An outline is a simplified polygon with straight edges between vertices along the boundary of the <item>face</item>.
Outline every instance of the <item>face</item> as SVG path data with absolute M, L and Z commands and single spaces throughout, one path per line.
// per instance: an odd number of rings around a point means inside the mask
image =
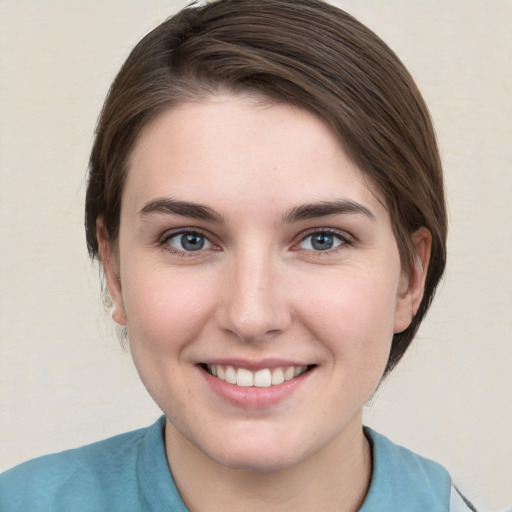
M 338 444 L 350 434 L 361 431 L 361 409 L 376 388 L 385 369 L 393 334 L 406 328 L 421 296 L 421 280 L 404 276 L 388 213 L 324 122 L 305 111 L 285 105 L 264 103 L 246 96 L 225 95 L 176 106 L 146 126 L 132 154 L 123 198 L 118 249 L 112 259 L 104 250 L 103 260 L 118 322 L 127 326 L 133 360 L 147 389 L 168 418 L 167 432 L 215 462 L 233 468 L 264 470 L 290 467 Z M 429 241 L 420 234 L 415 242 L 421 255 Z

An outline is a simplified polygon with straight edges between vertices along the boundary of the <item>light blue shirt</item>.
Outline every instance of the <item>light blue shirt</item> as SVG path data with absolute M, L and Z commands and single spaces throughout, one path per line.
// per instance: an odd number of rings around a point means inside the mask
M 80 448 L 38 458 L 20 465 L 0 475 L 0 512 L 141 512 L 188 511 L 179 494 L 172 477 L 165 454 L 164 433 L 165 417 L 161 417 L 153 426 L 117 436 Z M 370 489 L 360 512 L 450 512 L 450 498 L 454 506 L 450 476 L 442 466 L 393 443 L 383 436 L 365 427 L 365 433 L 371 444 L 373 455 L 373 471 Z M 456 510 L 469 510 L 464 507 Z

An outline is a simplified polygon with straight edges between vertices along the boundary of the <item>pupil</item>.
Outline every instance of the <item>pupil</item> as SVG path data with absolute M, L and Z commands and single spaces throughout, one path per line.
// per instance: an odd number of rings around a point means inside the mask
M 312 248 L 319 250 L 327 250 L 333 247 L 333 237 L 328 234 L 318 234 L 312 237 Z
M 188 251 L 196 251 L 201 249 L 204 245 L 204 239 L 201 235 L 193 234 L 184 234 L 181 238 L 181 242 L 184 249 Z

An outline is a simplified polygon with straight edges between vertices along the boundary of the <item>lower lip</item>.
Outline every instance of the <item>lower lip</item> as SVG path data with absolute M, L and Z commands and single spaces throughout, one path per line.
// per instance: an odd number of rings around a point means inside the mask
M 243 387 L 228 383 L 213 376 L 201 367 L 199 368 L 205 380 L 214 393 L 224 400 L 238 407 L 253 409 L 265 409 L 276 405 L 286 400 L 305 384 L 313 372 L 313 368 L 290 380 L 277 385 L 266 387 Z

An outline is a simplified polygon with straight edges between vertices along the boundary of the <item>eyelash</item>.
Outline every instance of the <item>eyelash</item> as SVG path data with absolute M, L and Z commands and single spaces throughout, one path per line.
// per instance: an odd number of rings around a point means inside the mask
M 340 244 L 335 247 L 323 250 L 316 250 L 306 249 L 311 254 L 316 257 L 323 257 L 337 252 L 354 244 L 354 239 L 345 232 L 330 228 L 316 228 L 302 235 L 298 243 L 293 246 L 297 247 L 311 236 L 318 235 L 326 235 L 331 236 L 339 240 Z M 300 248 L 295 249 L 300 251 Z
M 158 244 L 162 247 L 167 251 L 174 255 L 181 257 L 197 257 L 197 253 L 203 253 L 205 252 L 202 248 L 196 251 L 188 251 L 176 249 L 169 244 L 170 240 L 176 237 L 187 235 L 197 235 L 203 237 L 207 242 L 213 246 L 216 245 L 210 240 L 210 236 L 202 230 L 198 228 L 191 228 L 189 229 L 183 229 L 176 231 L 171 232 L 167 232 L 159 239 Z
M 315 235 L 325 235 L 335 237 L 340 243 L 336 247 L 323 250 L 304 249 L 316 257 L 320 257 L 334 253 L 354 244 L 354 239 L 345 232 L 329 228 L 316 228 L 300 235 L 299 241 L 293 245 L 293 250 L 297 251 L 300 250 L 299 245 L 309 238 Z M 198 228 L 191 228 L 166 233 L 158 240 L 158 244 L 172 254 L 181 257 L 193 257 L 206 251 L 202 248 L 195 251 L 189 251 L 176 249 L 170 245 L 169 241 L 176 237 L 186 235 L 198 235 L 202 237 L 215 249 L 215 245 L 210 239 L 209 234 Z

